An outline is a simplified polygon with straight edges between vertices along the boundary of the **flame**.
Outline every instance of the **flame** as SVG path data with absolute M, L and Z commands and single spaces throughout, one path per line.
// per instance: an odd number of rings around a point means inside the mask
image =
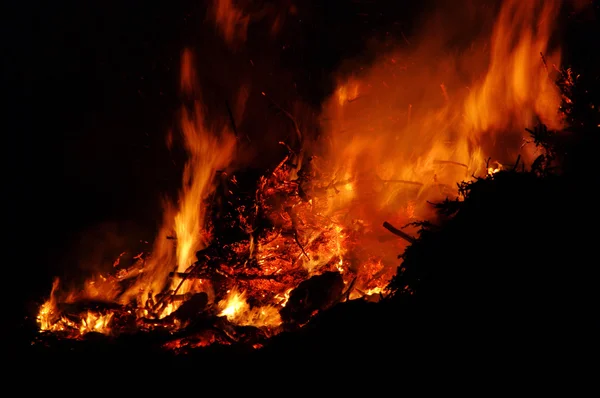
M 62 315 L 58 307 L 58 293 L 59 279 L 55 278 L 53 282 L 50 298 L 41 305 L 36 319 L 39 325 L 40 331 L 49 331 L 67 333 L 76 338 L 91 332 L 101 333 L 107 335 L 111 333 L 110 324 L 115 313 L 109 312 L 104 313 L 90 310 L 85 311 L 85 315 L 79 316 L 80 324 L 66 316 Z M 69 303 L 69 297 L 64 301 Z M 75 299 L 71 296 L 71 300 Z
M 194 263 L 196 252 L 206 246 L 210 239 L 205 220 L 206 210 L 205 199 L 215 190 L 214 179 L 217 170 L 225 168 L 231 160 L 235 147 L 235 137 L 226 129 L 216 133 L 207 129 L 204 112 L 200 101 L 196 97 L 190 108 L 182 107 L 180 124 L 185 148 L 188 154 L 188 159 L 184 167 L 181 189 L 179 193 L 178 208 L 166 201 L 163 226 L 156 239 L 152 254 L 144 266 L 144 275 L 121 296 L 121 302 L 125 303 L 136 297 L 141 297 L 142 303 L 147 301 L 143 298 L 161 291 L 166 282 L 169 272 L 173 270 L 169 265 L 176 266 L 176 272 L 183 272 Z M 192 96 L 197 96 L 197 80 L 194 71 L 195 66 L 192 51 L 186 50 L 182 52 L 180 89 L 182 93 Z M 195 284 L 187 281 L 180 286 L 178 280 L 173 280 L 172 289 L 180 288 L 177 293 L 182 294 L 192 291 Z M 161 314 L 166 316 L 178 307 L 170 304 Z
M 57 308 L 57 301 L 56 297 L 57 291 L 59 284 L 59 278 L 55 278 L 53 282 L 51 291 L 49 299 L 41 305 L 36 319 L 38 323 L 40 330 L 45 331 L 52 330 L 53 326 L 55 325 L 56 319 L 55 319 L 58 313 Z
M 226 298 L 219 302 L 218 306 L 222 309 L 218 316 L 224 316 L 230 321 L 238 325 L 244 326 L 249 325 L 260 327 L 275 327 L 281 325 L 281 318 L 279 314 L 279 309 L 274 306 L 270 306 L 250 307 L 246 300 L 246 293 L 238 291 L 237 289 L 232 289 Z
M 87 311 L 85 318 L 81 320 L 81 324 L 79 327 L 79 331 L 81 335 L 91 332 L 95 332 L 105 334 L 110 334 L 110 328 L 109 326 L 114 313 L 101 314 L 90 311 Z
M 489 40 L 489 44 L 474 46 L 460 54 L 448 54 L 440 43 L 429 36 L 412 48 L 385 53 L 370 69 L 341 80 L 335 93 L 326 103 L 323 126 L 328 135 L 329 149 L 324 155 L 329 175 L 337 181 L 350 181 L 354 187 L 352 195 L 339 200 L 347 202 L 357 202 L 383 213 L 391 213 L 409 199 L 416 199 L 415 217 L 427 218 L 426 201 L 446 197 L 456 182 L 484 173 L 487 156 L 503 159 L 515 157 L 523 144 L 521 132 L 539 120 L 555 130 L 565 126 L 559 108 L 561 97 L 545 66 L 560 63 L 559 50 L 551 51 L 549 44 L 559 6 L 558 2 L 508 0 L 503 3 Z M 367 219 L 380 221 L 372 213 Z
M 489 68 L 484 80 L 474 87 L 465 103 L 465 116 L 467 127 L 479 133 L 492 132 L 501 132 L 511 128 L 521 129 L 530 124 L 533 117 L 537 117 L 551 129 L 559 129 L 563 127 L 563 120 L 557 110 L 561 102 L 560 93 L 545 71 L 545 63 L 552 65 L 560 64 L 560 51 L 549 51 L 549 41 L 560 6 L 560 2 L 535 0 L 527 2 L 505 1 L 492 34 Z

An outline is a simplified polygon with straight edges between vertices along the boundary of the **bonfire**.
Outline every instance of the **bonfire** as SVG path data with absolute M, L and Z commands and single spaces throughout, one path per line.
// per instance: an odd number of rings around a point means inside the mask
M 183 98 L 178 129 L 188 156 L 178 198 L 164 206 L 163 224 L 151 251 L 137 254 L 131 263 L 115 259 L 112 274 L 98 274 L 76 289 L 66 289 L 57 277 L 48 299 L 38 311 L 39 330 L 68 339 L 84 339 L 91 334 L 115 335 L 168 332 L 164 347 L 176 350 L 210 345 L 243 343 L 258 348 L 275 334 L 304 327 L 316 314 L 349 300 L 383 301 L 390 293 L 389 283 L 402 265 L 398 257 L 418 237 L 416 222 L 437 217 L 429 203 L 446 199 L 460 200 L 460 182 L 492 175 L 513 164 L 518 154 L 522 163 L 530 165 L 539 154 L 525 129 L 541 123 L 556 132 L 566 127 L 562 104 L 567 100 L 556 83 L 557 76 L 567 76 L 560 69 L 560 51 L 549 45 L 559 10 L 557 2 L 507 0 L 503 4 L 490 34 L 478 39 L 471 53 L 440 55 L 434 66 L 430 61 L 437 50 L 435 39 L 415 41 L 415 48 L 383 53 L 372 66 L 340 78 L 336 90 L 323 106 L 320 138 L 308 137 L 292 111 L 279 104 L 275 95 L 264 91 L 261 97 L 290 125 L 290 139 L 279 143 L 282 155 L 278 164 L 255 175 L 232 167 L 233 161 L 249 140 L 238 128 L 232 111 L 231 123 L 219 131 L 209 128 L 195 73 L 194 50 L 182 51 L 180 88 Z M 239 10 L 231 9 L 231 2 L 219 2 L 216 22 L 229 38 L 237 37 L 227 23 L 239 26 Z M 413 287 L 406 285 L 403 292 L 414 295 Z

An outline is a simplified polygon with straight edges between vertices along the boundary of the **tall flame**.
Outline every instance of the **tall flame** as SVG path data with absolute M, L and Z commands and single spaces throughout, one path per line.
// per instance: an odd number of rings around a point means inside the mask
M 560 96 L 557 89 L 544 71 L 544 67 L 560 64 L 560 54 L 558 50 L 549 52 L 549 41 L 560 4 L 556 1 L 511 1 L 505 2 L 501 10 L 492 36 L 489 68 L 484 80 L 473 88 L 465 103 L 465 116 L 467 127 L 479 132 L 497 132 L 512 128 L 520 129 L 531 124 L 532 117 L 536 116 L 551 129 L 558 129 L 562 127 L 562 121 L 557 110 L 560 104 Z
M 209 243 L 209 232 L 206 228 L 206 205 L 205 200 L 215 189 L 214 181 L 217 171 L 228 166 L 233 156 L 236 141 L 234 136 L 226 129 L 216 133 L 207 128 L 201 102 L 197 98 L 197 82 L 194 67 L 193 53 L 187 49 L 182 53 L 180 90 L 185 96 L 194 98 L 190 107 L 182 106 L 180 122 L 184 145 L 188 155 L 188 159 L 184 167 L 182 184 L 176 209 L 172 204 L 166 203 L 164 224 L 157 237 L 152 257 L 144 267 L 145 276 L 137 280 L 139 281 L 122 296 L 123 300 L 127 301 L 141 292 L 143 296 L 159 292 L 165 285 L 168 274 L 173 270 L 169 265 L 176 266 L 177 272 L 184 272 L 195 260 L 195 253 Z M 185 283 L 177 293 L 184 294 L 190 290 L 191 284 Z M 174 233 L 174 239 L 167 239 Z

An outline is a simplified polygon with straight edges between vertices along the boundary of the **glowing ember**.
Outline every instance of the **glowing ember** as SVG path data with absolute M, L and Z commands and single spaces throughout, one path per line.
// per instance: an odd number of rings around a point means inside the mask
M 237 189 L 239 175 L 229 167 L 237 149 L 235 135 L 228 130 L 214 131 L 207 128 L 205 113 L 198 96 L 192 51 L 183 52 L 180 89 L 187 102 L 181 109 L 180 129 L 188 156 L 177 204 L 165 203 L 164 221 L 150 254 L 136 256 L 133 266 L 123 266 L 122 255 L 112 263 L 116 274 L 88 279 L 81 291 L 60 291 L 56 279 L 49 300 L 39 308 L 39 329 L 77 338 L 89 332 L 117 334 L 132 330 L 183 329 L 194 319 L 205 319 L 211 326 L 191 340 L 176 339 L 165 346 L 176 349 L 249 339 L 264 338 L 281 331 L 283 323 L 301 325 L 314 314 L 340 301 L 364 298 L 376 300 L 386 295 L 386 288 L 398 265 L 397 257 L 413 239 L 414 230 L 390 228 L 433 217 L 428 202 L 457 196 L 456 183 L 475 175 L 495 174 L 503 168 L 500 162 L 513 156 L 522 146 L 522 135 L 513 135 L 538 119 L 555 130 L 563 126 L 562 116 L 557 110 L 562 99 L 545 66 L 559 63 L 559 52 L 549 52 L 549 39 L 558 10 L 555 2 L 506 0 L 486 44 L 459 56 L 445 54 L 436 40 L 427 38 L 409 51 L 390 51 L 359 74 L 342 80 L 323 108 L 323 140 L 313 147 L 288 148 L 288 156 L 259 179 L 255 192 L 247 193 Z M 213 11 L 217 25 L 227 42 L 244 41 L 250 17 L 227 1 L 215 1 Z M 233 241 L 215 235 L 209 198 L 216 195 L 218 184 L 226 184 L 220 195 L 232 208 L 219 226 L 242 237 Z M 253 336 L 235 326 L 254 327 Z M 534 153 L 524 153 L 525 161 L 533 160 Z M 440 56 L 434 67 L 430 55 Z

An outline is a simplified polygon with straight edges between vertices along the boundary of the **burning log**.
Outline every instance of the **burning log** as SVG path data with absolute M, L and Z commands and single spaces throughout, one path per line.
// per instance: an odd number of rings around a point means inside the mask
M 383 227 L 394 234 L 404 239 L 410 243 L 414 243 L 415 242 L 415 238 L 400 230 L 396 228 L 386 221 L 386 222 L 383 223 Z
M 311 317 L 315 312 L 329 308 L 334 304 L 339 301 L 343 294 L 344 284 L 342 276 L 339 272 L 328 271 L 320 275 L 314 276 L 300 283 L 290 294 L 289 299 L 285 307 L 280 310 L 280 313 L 282 321 L 289 324 L 302 324 L 308 322 Z

